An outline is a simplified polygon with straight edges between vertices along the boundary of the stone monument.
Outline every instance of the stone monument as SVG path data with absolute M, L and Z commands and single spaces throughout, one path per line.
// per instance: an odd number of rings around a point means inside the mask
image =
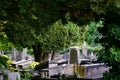
M 12 60 L 16 61 L 16 56 L 17 50 L 14 48 L 12 48 Z
M 82 50 L 82 53 L 85 58 L 87 55 L 87 48 L 85 40 L 84 42 Z
M 21 54 L 21 56 L 22 60 L 26 60 L 27 50 L 27 48 L 23 48 L 23 50 Z

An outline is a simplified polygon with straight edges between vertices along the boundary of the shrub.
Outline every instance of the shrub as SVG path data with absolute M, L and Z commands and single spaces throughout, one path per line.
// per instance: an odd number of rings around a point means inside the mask
M 4 68 L 2 67 L 6 68 L 9 67 L 10 63 L 11 65 L 13 61 L 11 60 L 10 59 L 7 55 L 1 55 L 0 58 L 0 68 Z
M 28 67 L 28 69 L 33 70 L 35 67 L 36 66 L 40 63 L 36 62 L 31 62 Z

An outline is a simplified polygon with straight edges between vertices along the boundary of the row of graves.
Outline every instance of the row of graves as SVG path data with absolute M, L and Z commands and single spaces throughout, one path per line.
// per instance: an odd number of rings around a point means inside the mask
M 75 46 L 68 48 L 69 49 L 65 51 L 64 54 L 56 54 L 56 55 L 53 59 L 53 54 L 50 55 L 47 61 L 42 63 L 36 67 L 37 68 L 35 69 L 40 71 L 36 74 L 40 75 L 36 78 L 36 77 L 31 80 L 33 80 L 37 79 L 40 80 L 44 79 L 49 80 L 59 80 L 57 79 L 64 80 L 71 80 L 73 79 L 71 78 L 75 78 L 72 80 L 78 80 L 78 79 L 87 80 L 102 80 L 103 74 L 105 72 L 109 70 L 109 68 L 103 63 L 98 63 L 97 60 L 96 52 L 95 52 L 88 50 L 87 46 L 84 44 L 81 50 L 78 46 Z
M 12 48 L 11 52 L 12 50 L 12 54 L 8 54 L 7 56 L 9 56 L 9 57 L 13 62 L 10 67 L 11 68 L 14 70 L 12 71 L 8 69 L 0 69 L 0 80 L 20 80 L 21 77 L 20 71 L 18 72 L 18 69 L 21 70 L 22 73 L 23 71 L 23 74 L 21 75 L 23 75 L 26 67 L 33 61 L 34 61 L 34 59 L 31 55 L 27 54 L 27 49 L 25 48 L 24 47 L 22 51 L 19 51 L 14 48 Z M 0 55 L 4 55 L 4 51 L 0 51 Z M 5 76 L 7 77 L 4 77 Z

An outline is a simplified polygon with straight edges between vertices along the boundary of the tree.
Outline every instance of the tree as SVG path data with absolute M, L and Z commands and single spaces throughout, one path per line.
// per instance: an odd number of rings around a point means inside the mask
M 63 25 L 61 20 L 58 21 L 54 23 L 55 24 L 49 26 L 49 30 L 48 30 L 44 33 L 41 34 L 43 35 L 38 36 L 38 40 L 41 42 L 42 46 L 42 50 L 43 50 L 48 52 L 46 54 L 51 52 L 52 50 L 54 55 L 54 52 L 56 52 L 56 50 L 63 50 L 68 47 L 78 45 L 79 47 L 80 43 L 81 45 L 83 41 L 82 37 L 83 38 L 80 34 L 82 26 L 81 29 L 78 25 L 71 22 L 68 22 L 68 24 Z M 44 53 L 43 56 L 45 55 Z
M 100 37 L 98 41 L 98 42 L 102 44 L 103 48 L 104 47 L 102 52 L 101 53 L 100 55 L 99 53 L 99 61 L 102 62 L 106 63 L 107 67 L 108 66 L 113 68 L 110 68 L 109 72 L 106 72 L 104 75 L 103 80 L 109 80 L 107 79 L 114 80 L 119 80 L 120 78 L 120 53 L 119 55 L 120 48 L 120 44 L 119 46 L 120 40 L 120 35 L 119 37 L 120 29 L 120 21 L 119 23 L 120 19 L 120 1 L 118 0 L 113 1 L 111 0 L 113 2 L 108 1 L 109 3 L 109 7 L 107 7 L 106 6 L 105 11 L 102 12 L 98 15 L 100 16 L 96 18 L 98 19 L 103 18 L 104 24 L 104 26 L 98 29 L 99 31 L 102 35 L 101 39 Z
M 48 47 L 53 49 L 51 50 L 57 49 L 61 49 L 62 50 L 66 48 L 67 47 L 78 45 L 82 44 L 83 40 L 83 38 L 80 34 L 82 27 L 79 27 L 78 25 L 71 22 L 67 22 L 69 23 L 64 25 L 60 22 L 62 21 L 57 21 L 57 22 L 52 25 L 52 27 L 51 25 L 49 30 L 47 34 L 47 31 L 45 35 L 49 36 L 49 38 L 47 38 L 47 40 L 49 44 L 45 44 L 48 45 L 45 47 L 49 46 L 50 43 L 50 47 Z
M 55 8 L 55 11 L 53 7 L 60 8 L 58 7 L 57 7 L 56 2 L 49 2 L 53 5 L 49 8 L 48 2 L 44 1 L 41 0 L 41 2 L 32 0 L 24 0 L 16 1 L 18 0 L 8 1 L 7 0 L 3 1 L 1 0 L 0 3 L 0 12 L 1 10 L 0 16 L 0 20 L 4 26 L 5 27 L 4 30 L 8 37 L 11 42 L 13 42 L 14 45 L 26 47 L 26 46 L 30 47 L 34 47 L 33 48 L 35 55 L 35 61 L 40 61 L 40 57 L 42 53 L 42 47 L 41 49 L 42 44 L 37 38 L 36 36 L 39 36 L 40 33 L 41 35 L 46 28 L 47 31 L 47 26 L 51 24 L 58 19 L 57 18 L 57 16 L 60 17 L 59 16 L 58 12 Z M 48 6 L 47 6 L 43 4 L 47 4 Z M 53 18 L 52 14 L 53 15 L 55 16 Z
M 97 29 L 103 27 L 103 21 L 100 20 L 99 22 L 91 21 L 91 23 L 87 25 L 86 24 L 86 29 L 84 34 L 85 40 L 90 46 L 94 47 L 99 45 L 100 44 L 96 43 L 97 39 L 102 37 L 102 36 Z
M 67 23 L 66 14 L 67 13 L 71 13 L 69 14 L 73 17 L 69 19 L 72 21 L 75 16 L 75 14 L 72 15 L 72 13 L 76 12 L 76 9 L 75 12 L 73 7 L 73 9 L 69 6 L 72 4 L 76 4 L 76 2 L 72 1 L 64 0 L 66 1 L 59 0 L 55 0 L 51 1 L 47 0 L 48 1 L 42 0 L 38 1 L 32 0 L 20 0 L 6 1 L 8 0 L 3 1 L 1 0 L 0 3 L 0 12 L 1 10 L 0 16 L 0 20 L 4 26 L 4 30 L 10 41 L 14 43 L 13 44 L 18 46 L 19 45 L 24 47 L 28 46 L 33 48 L 35 55 L 35 61 L 40 61 L 40 57 L 37 56 L 42 56 L 42 48 L 43 44 L 38 36 L 42 38 L 43 38 L 44 33 L 50 28 L 48 26 L 53 24 L 55 22 L 61 19 L 63 24 Z M 84 0 L 84 4 L 88 4 L 85 2 Z M 84 9 L 84 8 L 85 7 L 81 8 Z M 81 4 L 80 1 L 79 3 Z

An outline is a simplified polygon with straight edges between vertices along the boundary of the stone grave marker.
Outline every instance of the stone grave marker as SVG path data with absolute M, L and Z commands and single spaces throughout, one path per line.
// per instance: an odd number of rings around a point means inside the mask
M 3 80 L 3 71 L 0 71 L 0 80 Z
M 17 50 L 14 48 L 12 48 L 12 60 L 16 61 L 16 56 Z
M 15 61 L 16 61 L 26 60 L 29 56 L 27 58 L 27 49 L 25 48 L 24 47 L 22 51 L 18 51 L 14 48 L 12 48 L 12 54 L 11 59 Z
M 72 64 L 78 63 L 78 56 L 77 51 L 74 47 L 74 49 L 71 49 L 70 52 L 70 56 L 69 59 L 70 57 L 69 63 Z
M 21 54 L 21 56 L 22 60 L 26 60 L 27 50 L 26 48 L 23 48 L 23 50 Z
M 88 52 L 85 40 L 84 43 L 82 50 L 82 53 L 85 58 L 87 55 L 87 50 Z
M 2 50 L 0 50 L 0 55 L 4 55 L 4 51 Z
M 8 79 L 6 80 L 20 80 L 20 74 L 17 72 L 9 72 L 8 75 Z

